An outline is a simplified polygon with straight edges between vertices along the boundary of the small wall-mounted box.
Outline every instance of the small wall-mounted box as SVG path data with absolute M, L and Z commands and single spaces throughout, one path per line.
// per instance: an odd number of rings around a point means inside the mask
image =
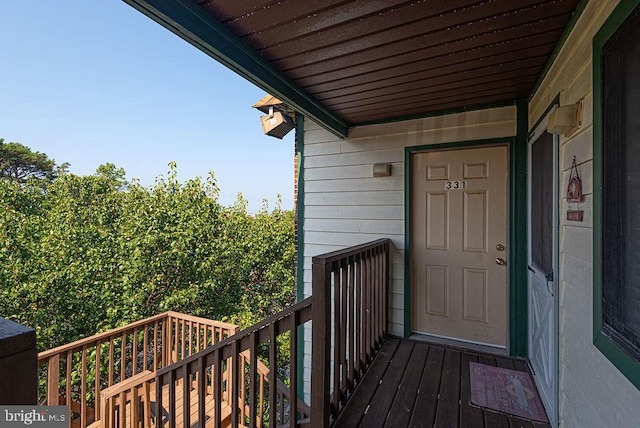
M 373 177 L 386 177 L 391 176 L 392 166 L 391 164 L 387 163 L 380 163 L 378 164 L 374 164 L 373 167 Z
M 279 111 L 272 111 L 272 114 L 266 115 L 260 117 L 263 130 L 263 132 L 267 135 L 281 139 L 290 131 L 295 127 L 292 119 L 288 115 L 284 114 Z
M 547 127 L 547 131 L 552 134 L 562 135 L 569 137 L 578 130 L 581 126 L 583 103 L 583 99 L 574 104 L 566 105 L 561 107 L 557 107 L 549 116 Z

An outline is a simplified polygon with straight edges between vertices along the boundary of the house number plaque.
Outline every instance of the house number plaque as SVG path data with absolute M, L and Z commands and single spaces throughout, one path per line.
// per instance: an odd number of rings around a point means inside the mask
M 466 189 L 467 185 L 467 182 L 463 180 L 461 181 L 458 180 L 454 181 L 446 181 L 444 186 L 445 190 L 453 190 Z

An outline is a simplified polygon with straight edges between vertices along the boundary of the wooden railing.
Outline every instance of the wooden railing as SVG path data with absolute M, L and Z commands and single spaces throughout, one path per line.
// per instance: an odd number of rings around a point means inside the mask
M 390 251 L 390 240 L 382 239 L 373 242 L 314 257 L 312 263 L 313 323 L 312 340 L 311 421 L 313 427 L 327 427 L 336 418 L 375 356 L 387 334 L 387 303 Z
M 137 375 L 142 372 L 154 373 L 158 370 L 198 352 L 236 333 L 238 329 L 235 325 L 186 315 L 174 312 L 168 312 L 40 353 L 38 359 L 41 383 L 39 403 L 49 405 L 68 405 L 72 412 L 73 425 L 83 428 L 96 421 L 100 420 L 101 412 L 99 401 L 102 390 L 111 387 Z
M 337 417 L 367 370 L 387 335 L 387 298 L 389 278 L 390 240 L 384 239 L 315 257 L 312 261 L 312 296 L 238 333 L 235 326 L 170 312 L 39 354 L 40 366 L 46 373 L 46 398 L 42 404 L 70 404 L 72 411 L 80 416 L 78 426 L 85 427 L 94 419 L 104 428 L 119 427 L 175 426 L 254 427 L 328 427 Z M 300 399 L 297 380 L 302 368 L 298 367 L 299 333 L 310 326 L 312 331 L 311 407 Z M 282 358 L 279 343 L 287 343 L 289 359 Z
M 301 421 L 308 421 L 310 409 L 298 396 L 297 383 L 298 328 L 311 319 L 311 298 L 309 298 L 190 357 L 158 371 L 156 377 L 155 415 L 156 428 L 162 426 L 163 410 L 167 413 L 169 421 L 181 420 L 181 426 L 204 426 L 200 421 L 206 421 L 216 427 L 227 426 L 274 427 L 284 425 L 294 427 Z M 289 342 L 289 359 L 279 366 L 278 338 L 285 334 Z M 197 403 L 198 410 L 195 416 L 180 409 L 191 409 L 192 403 Z M 229 405 L 231 412 L 227 421 L 224 405 Z M 264 353 L 267 364 L 262 363 L 258 357 Z M 212 412 L 208 411 L 208 403 L 214 408 Z M 288 387 L 283 380 L 292 380 Z

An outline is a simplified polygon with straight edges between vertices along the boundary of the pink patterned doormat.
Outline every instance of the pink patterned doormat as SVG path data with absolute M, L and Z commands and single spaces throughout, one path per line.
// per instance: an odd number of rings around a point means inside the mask
M 471 362 L 470 363 L 471 402 L 476 405 L 499 411 L 542 422 L 548 422 L 545 411 L 531 377 L 528 373 Z

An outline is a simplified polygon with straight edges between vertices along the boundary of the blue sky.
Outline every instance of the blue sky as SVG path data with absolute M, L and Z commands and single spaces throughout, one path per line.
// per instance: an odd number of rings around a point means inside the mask
M 256 211 L 267 197 L 272 208 L 277 194 L 281 194 L 284 208 L 291 208 L 293 201 L 293 132 L 280 140 L 263 135 L 257 110 L 251 108 L 265 93 L 120 0 L 0 0 L 0 138 L 25 144 L 33 150 L 44 152 L 59 163 L 70 162 L 70 172 L 81 175 L 92 174 L 98 165 L 109 161 L 126 170 L 128 179 L 138 178 L 144 186 L 153 184 L 156 176 L 166 173 L 169 161 L 177 161 L 180 180 L 185 180 L 197 176 L 206 177 L 211 169 L 215 172 L 221 191 L 220 201 L 226 205 L 233 203 L 237 192 L 242 192 L 249 201 L 251 211 Z

